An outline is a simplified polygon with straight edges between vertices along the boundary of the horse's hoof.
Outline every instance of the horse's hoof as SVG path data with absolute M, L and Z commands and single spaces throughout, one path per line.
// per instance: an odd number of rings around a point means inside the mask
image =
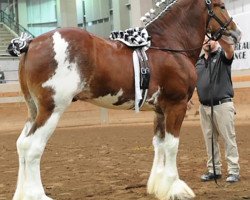
M 195 195 L 191 188 L 189 188 L 189 186 L 183 181 L 179 179 L 175 181 L 172 186 L 169 192 L 170 199 L 173 200 L 191 200 L 195 198 Z

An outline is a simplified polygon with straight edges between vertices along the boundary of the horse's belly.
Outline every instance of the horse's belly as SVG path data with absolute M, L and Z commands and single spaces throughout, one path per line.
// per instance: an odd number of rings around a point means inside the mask
M 122 110 L 133 110 L 134 108 L 134 101 L 129 101 L 120 105 L 116 105 L 115 103 L 112 103 L 112 101 L 108 101 L 108 99 L 103 100 L 102 98 L 102 100 L 92 99 L 93 100 L 88 100 L 88 102 L 100 107 L 111 109 Z M 140 109 L 140 111 L 150 111 L 154 110 L 154 106 L 147 103 L 145 103 Z
M 131 100 L 126 102 L 120 103 L 117 96 L 114 96 L 108 95 L 106 96 L 105 96 L 97 98 L 86 100 L 89 102 L 95 105 L 106 108 L 112 109 L 125 110 L 132 109 L 134 105 L 134 101 Z
M 111 109 L 124 110 L 129 110 L 134 109 L 135 105 L 135 100 L 130 99 L 130 100 L 125 101 L 123 96 L 123 92 L 121 89 L 117 94 L 113 95 L 109 94 L 105 96 L 102 96 L 97 98 L 93 98 L 86 100 L 84 100 L 88 102 L 98 106 Z M 142 106 L 140 110 L 145 111 L 153 110 L 155 106 L 146 101 Z

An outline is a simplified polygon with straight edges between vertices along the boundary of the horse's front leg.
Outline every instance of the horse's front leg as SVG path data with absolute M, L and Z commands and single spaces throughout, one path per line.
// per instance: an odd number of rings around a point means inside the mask
M 154 159 L 153 164 L 148 182 L 147 186 L 147 190 L 149 194 L 153 194 L 157 191 L 160 186 L 159 187 L 160 180 L 164 170 L 164 165 L 165 155 L 164 148 L 165 128 L 165 117 L 163 113 L 159 110 L 158 112 L 155 112 L 154 127 L 154 135 L 153 139 L 154 153 Z
M 165 135 L 164 139 L 156 135 L 154 137 L 154 141 L 157 137 L 157 141 L 161 141 L 157 144 L 154 143 L 155 152 L 158 152 L 157 148 L 161 147 L 160 148 L 164 153 L 164 159 L 163 170 L 160 170 L 160 175 L 158 175 L 155 183 L 154 184 L 154 189 L 148 192 L 154 193 L 159 200 L 186 200 L 194 198 L 195 196 L 193 192 L 187 185 L 185 182 L 180 180 L 179 177 L 177 167 L 177 162 L 176 162 L 178 150 L 179 142 L 179 136 L 180 130 L 186 111 L 186 107 L 187 105 L 185 101 L 173 104 L 166 104 L 164 113 L 165 117 L 165 130 L 164 128 Z M 160 121 L 157 122 L 160 123 Z

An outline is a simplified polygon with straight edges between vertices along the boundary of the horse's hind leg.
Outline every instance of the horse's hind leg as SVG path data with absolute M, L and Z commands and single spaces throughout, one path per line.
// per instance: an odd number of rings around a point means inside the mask
M 61 113 L 56 112 L 47 113 L 47 116 L 43 119 L 40 119 L 44 117 L 38 114 L 37 120 L 42 120 L 43 125 L 37 128 L 35 128 L 37 121 L 35 121 L 30 131 L 28 136 L 24 138 L 20 144 L 21 148 L 25 150 L 25 178 L 25 182 L 23 186 L 23 200 L 47 200 L 51 199 L 47 197 L 43 188 L 40 172 L 40 160 L 48 140 L 54 131 L 60 117 Z M 34 132 L 31 130 L 34 129 Z
M 70 101 L 66 102 L 59 106 L 55 105 L 53 100 L 51 96 L 51 98 L 45 98 L 37 102 L 38 106 L 37 115 L 34 121 L 31 120 L 27 122 L 17 142 L 17 146 L 19 157 L 19 172 L 18 183 L 17 188 L 13 200 L 51 200 L 51 198 L 47 197 L 43 188 L 40 173 L 40 160 L 48 140 L 54 131 L 60 117 L 65 109 L 70 103 Z
M 185 115 L 186 109 L 186 101 L 175 103 L 165 103 L 165 110 L 164 115 L 166 116 L 165 121 L 165 136 L 163 140 L 161 137 L 157 137 L 158 143 L 154 143 L 155 152 L 157 152 L 160 147 L 162 153 L 164 150 L 164 164 L 163 169 L 158 167 L 160 175 L 158 175 L 153 188 L 150 192 L 155 194 L 160 200 L 188 200 L 194 198 L 195 196 L 192 190 L 187 186 L 185 182 L 181 181 L 179 178 L 177 167 L 177 162 L 176 162 L 178 150 L 179 142 L 179 135 L 181 126 Z M 160 161 L 160 166 L 162 165 L 162 161 Z M 158 123 L 162 123 L 160 120 Z M 156 135 L 153 139 L 155 140 Z
M 29 93 L 25 84 L 23 84 L 22 87 L 28 110 L 28 118 L 20 135 L 16 143 L 18 155 L 19 157 L 19 164 L 18 177 L 16 190 L 14 195 L 13 200 L 19 200 L 20 198 L 23 194 L 23 187 L 25 179 L 25 151 L 21 148 L 21 144 L 23 140 L 27 135 L 33 124 L 37 114 L 37 110 L 36 106 Z
M 20 198 L 23 194 L 23 186 L 25 179 L 25 155 L 24 151 L 20 148 L 20 142 L 24 139 L 31 128 L 32 127 L 32 123 L 29 119 L 25 124 L 23 129 L 17 141 L 16 146 L 17 144 L 17 148 L 19 159 L 19 164 L 18 177 L 16 190 L 14 195 L 13 200 L 19 200 Z

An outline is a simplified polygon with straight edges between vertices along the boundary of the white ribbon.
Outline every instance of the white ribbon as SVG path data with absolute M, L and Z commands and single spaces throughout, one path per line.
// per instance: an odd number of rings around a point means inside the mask
M 139 112 L 139 103 L 142 98 L 142 96 L 140 88 L 140 72 L 139 59 L 136 51 L 134 51 L 133 54 L 133 59 L 134 69 L 135 85 L 135 112 Z

